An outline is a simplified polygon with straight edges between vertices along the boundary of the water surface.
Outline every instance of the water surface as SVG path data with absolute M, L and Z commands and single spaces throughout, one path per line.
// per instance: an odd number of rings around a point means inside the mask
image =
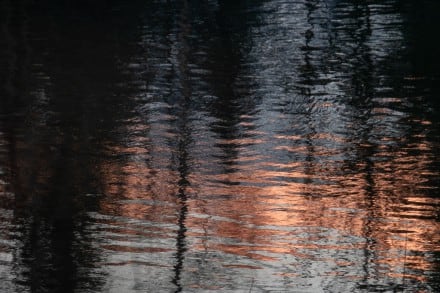
M 52 1 L 0 0 L 0 292 L 440 292 L 440 184 L 439 55 L 437 1 L 274 0 L 260 1 Z

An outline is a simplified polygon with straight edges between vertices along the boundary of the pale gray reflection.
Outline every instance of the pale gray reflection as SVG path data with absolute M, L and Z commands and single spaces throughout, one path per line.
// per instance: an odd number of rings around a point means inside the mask
M 29 49 L 17 53 L 11 46 L 0 49 L 7 68 L 1 69 L 5 110 L 0 115 L 0 290 L 20 292 L 263 292 L 437 292 L 439 288 L 439 129 L 436 76 L 431 67 L 411 64 L 415 48 L 412 22 L 418 19 L 412 9 L 416 5 L 393 0 L 378 2 L 302 0 L 296 1 L 264 1 L 100 1 L 90 5 L 68 1 L 36 7 L 24 0 L 22 7 L 5 2 L 1 20 L 2 34 Z M 25 14 L 34 26 L 14 25 L 8 19 Z
M 223 73 L 221 66 L 211 70 L 207 57 L 220 58 L 192 39 L 198 33 L 197 26 L 187 25 L 187 6 L 179 7 L 179 21 L 167 14 L 157 16 L 170 23 L 160 47 L 149 39 L 159 37 L 149 32 L 156 30 L 146 25 L 141 44 L 151 58 L 136 65 L 128 64 L 127 69 L 134 71 L 144 68 L 151 71 L 140 88 L 137 100 L 136 116 L 125 123 L 120 133 L 126 145 L 110 149 L 112 153 L 126 156 L 122 166 L 103 165 L 108 181 L 107 198 L 101 202 L 101 213 L 155 223 L 151 238 L 139 237 L 135 227 L 127 230 L 115 229 L 115 233 L 135 234 L 128 243 L 118 240 L 122 235 L 97 237 L 111 238 L 110 245 L 102 245 L 120 265 L 106 271 L 111 275 L 121 277 L 124 287 L 108 282 L 108 288 L 161 288 L 174 280 L 178 290 L 302 290 L 307 291 L 398 290 L 404 288 L 428 288 L 419 273 L 422 268 L 430 272 L 429 257 L 422 254 L 436 249 L 438 225 L 432 220 L 435 214 L 435 199 L 423 200 L 426 178 L 434 175 L 430 169 L 433 145 L 417 129 L 432 122 L 417 119 L 406 122 L 413 115 L 410 101 L 413 97 L 399 93 L 396 83 L 379 70 L 388 70 L 382 65 L 399 53 L 402 37 L 400 16 L 392 7 L 392 2 L 379 5 L 345 3 L 330 7 L 321 2 L 287 3 L 274 1 L 263 4 L 257 20 L 252 20 L 251 50 L 246 53 L 227 50 L 229 57 L 244 61 L 239 68 Z M 184 224 L 187 231 L 180 242 L 186 249 L 176 253 L 173 232 L 178 235 L 181 204 L 182 154 L 185 154 L 185 207 L 188 211 Z M 139 270 L 157 281 L 143 283 L 139 278 L 137 265 L 149 254 L 151 271 Z M 172 258 L 177 256 L 180 263 L 177 271 Z M 192 51 L 203 57 L 193 59 Z M 419 244 L 428 240 L 427 246 Z M 355 21 L 351 14 L 359 16 Z

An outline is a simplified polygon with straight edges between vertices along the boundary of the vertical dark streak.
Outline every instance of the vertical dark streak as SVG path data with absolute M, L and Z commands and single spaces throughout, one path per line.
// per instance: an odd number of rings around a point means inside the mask
M 176 263 L 174 266 L 174 277 L 172 283 L 176 285 L 177 288 L 175 292 L 181 292 L 183 288 L 180 281 L 183 268 L 184 260 L 184 255 L 187 249 L 186 244 L 186 232 L 187 230 L 185 222 L 186 220 L 188 210 L 187 201 L 187 196 L 185 192 L 186 187 L 188 183 L 186 178 L 187 168 L 186 162 L 187 158 L 187 152 L 183 149 L 181 150 L 182 146 L 184 148 L 184 143 L 182 140 L 179 144 L 179 171 L 180 175 L 178 197 L 180 201 L 180 209 L 178 215 L 178 229 L 176 239 Z
M 188 17 L 189 9 L 187 1 L 184 1 L 181 8 L 181 12 L 176 42 L 177 50 L 176 59 L 174 64 L 178 90 L 177 94 L 179 99 L 177 103 L 178 115 L 177 113 L 178 121 L 177 130 L 179 135 L 177 155 L 178 157 L 178 165 L 177 170 L 179 175 L 178 188 L 179 209 L 177 222 L 178 228 L 176 239 L 176 263 L 174 266 L 174 276 L 172 282 L 176 287 L 175 292 L 181 292 L 183 289 L 181 282 L 181 276 L 184 266 L 185 253 L 187 249 L 186 242 L 186 219 L 188 211 L 186 188 L 189 186 L 188 176 L 189 170 L 188 162 L 189 158 L 188 149 L 190 141 L 190 130 L 188 127 L 188 120 L 190 105 L 190 100 L 192 92 L 189 78 L 188 59 L 188 55 L 190 52 L 189 46 L 187 41 L 187 37 L 190 32 L 190 25 Z
M 304 64 L 301 69 L 302 85 L 305 87 L 301 89 L 301 94 L 306 97 L 308 106 L 306 112 L 307 124 L 310 130 L 306 136 L 307 154 L 305 160 L 306 164 L 304 167 L 305 174 L 309 175 L 304 179 L 304 183 L 311 184 L 312 180 L 309 176 L 313 176 L 312 165 L 314 160 L 315 150 L 312 137 L 316 134 L 314 122 L 311 116 L 313 109 L 313 96 L 310 88 L 314 83 L 316 76 L 316 69 L 312 63 L 311 57 L 312 49 L 310 44 L 314 36 L 314 26 L 312 16 L 318 5 L 314 0 L 308 0 L 305 4 L 307 12 L 307 22 L 311 27 L 304 32 L 305 37 L 304 56 Z M 307 191 L 305 196 L 310 196 L 309 192 Z

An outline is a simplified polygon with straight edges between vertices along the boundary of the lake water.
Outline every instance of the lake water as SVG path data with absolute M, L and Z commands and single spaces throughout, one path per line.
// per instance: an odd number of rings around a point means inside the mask
M 0 0 L 0 292 L 415 292 L 440 292 L 440 86 L 439 1 L 278 0 L 232 1 L 136 1 Z

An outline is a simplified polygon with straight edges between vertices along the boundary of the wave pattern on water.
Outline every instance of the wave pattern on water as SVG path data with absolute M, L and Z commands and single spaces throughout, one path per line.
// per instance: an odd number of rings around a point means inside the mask
M 208 291 L 261 292 L 368 292 L 421 291 L 434 292 L 438 289 L 440 233 L 439 214 L 439 125 L 435 83 L 438 77 L 431 72 L 415 72 L 411 64 L 411 5 L 392 0 L 379 2 L 339 1 L 269 1 L 195 1 L 159 1 L 107 4 L 103 7 L 52 4 L 47 12 L 30 4 L 0 11 L 1 31 L 29 48 L 18 53 L 8 47 L 0 51 L 9 60 L 2 95 L 21 98 L 2 102 L 8 110 L 0 115 L 0 290 L 31 292 L 63 290 L 91 292 L 204 292 Z M 21 12 L 32 25 L 15 26 L 6 20 Z M 12 85 L 24 82 L 27 87 Z

